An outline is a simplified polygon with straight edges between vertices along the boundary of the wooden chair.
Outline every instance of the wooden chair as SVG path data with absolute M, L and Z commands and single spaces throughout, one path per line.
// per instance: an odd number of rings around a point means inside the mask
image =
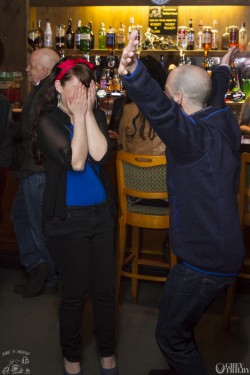
M 241 166 L 240 179 L 238 199 L 239 212 L 242 229 L 244 231 L 245 226 L 250 226 L 250 153 L 241 153 Z M 227 290 L 225 306 L 224 313 L 224 319 L 223 328 L 227 331 L 230 327 L 232 314 L 234 302 L 236 292 L 236 288 L 237 280 Z M 238 278 L 246 279 L 250 279 L 250 258 L 246 253 L 244 260 L 242 268 L 239 274 L 238 273 Z
M 119 206 L 118 233 L 117 274 L 116 286 L 117 288 L 116 296 L 118 302 L 120 290 L 121 277 L 127 277 L 131 279 L 131 292 L 133 301 L 137 299 L 138 280 L 146 280 L 163 282 L 167 279 L 165 275 L 150 274 L 143 272 L 143 266 L 151 266 L 169 269 L 176 263 L 176 258 L 170 250 L 169 258 L 169 262 L 164 261 L 163 252 L 149 251 L 144 251 L 140 247 L 140 229 L 145 228 L 167 230 L 169 229 L 169 208 L 167 202 L 165 202 L 165 207 L 152 205 L 139 202 L 131 204 L 129 199 L 147 199 L 152 203 L 156 199 L 166 200 L 168 196 L 166 186 L 166 160 L 165 156 L 155 156 L 134 154 L 121 151 L 118 151 L 116 163 L 117 167 L 118 194 Z M 127 229 L 129 225 L 131 228 L 131 248 L 128 253 L 126 246 L 127 240 Z

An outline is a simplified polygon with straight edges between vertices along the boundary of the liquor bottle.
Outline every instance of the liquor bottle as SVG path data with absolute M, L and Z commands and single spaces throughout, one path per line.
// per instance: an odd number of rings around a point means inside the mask
M 115 49 L 116 41 L 116 34 L 115 30 L 111 25 L 107 31 L 106 34 L 106 47 L 110 52 L 114 50 Z
M 189 19 L 189 25 L 187 31 L 187 50 L 193 50 L 194 48 L 194 38 L 195 36 L 193 27 L 192 23 L 192 19 Z
M 217 24 L 217 20 L 214 20 L 213 23 L 213 27 L 211 31 L 211 49 L 214 50 L 218 50 L 218 35 Z
M 75 47 L 76 49 L 80 49 L 80 45 L 81 33 L 81 20 L 78 20 L 77 27 L 75 33 Z
M 81 32 L 80 47 L 80 51 L 85 55 L 89 55 L 90 49 L 90 29 L 88 25 L 85 25 L 81 27 Z
M 98 32 L 98 37 L 99 49 L 106 49 L 106 32 L 105 25 L 102 21 L 100 28 Z
M 206 50 L 206 54 L 211 48 L 212 36 L 211 27 L 212 26 L 203 26 L 203 48 L 205 52 Z
M 239 45 L 240 51 L 246 51 L 247 49 L 247 31 L 245 27 L 245 22 L 243 22 L 241 27 L 239 31 Z
M 56 35 L 55 39 L 56 45 L 56 49 L 60 55 L 64 54 L 65 44 L 65 26 L 63 24 L 59 24 L 56 28 Z
M 94 34 L 93 30 L 92 21 L 89 21 L 88 24 L 90 31 L 90 49 L 94 49 Z
M 44 46 L 44 32 L 41 26 L 41 21 L 39 18 L 38 23 L 38 30 L 37 28 L 38 34 L 38 48 L 43 48 Z
M 128 29 L 128 40 L 131 33 L 134 29 L 134 17 L 130 17 L 129 24 L 130 22 Z
M 160 55 L 160 62 L 163 68 L 165 69 L 165 66 L 164 55 Z
M 68 20 L 68 27 L 66 31 L 66 48 L 69 49 L 74 49 L 75 39 L 74 35 L 74 31 L 72 29 L 72 20 L 70 17 Z
M 201 19 L 198 26 L 198 32 L 196 34 L 196 49 L 198 50 L 202 50 L 203 48 L 202 42 L 203 40 L 203 34 L 202 29 L 203 23 Z
M 224 34 L 223 32 L 221 43 L 221 49 L 223 50 L 227 50 L 229 46 L 229 27 L 226 27 L 226 30 Z
M 125 26 L 121 23 L 123 22 L 120 22 L 120 26 L 117 34 L 117 43 L 118 49 L 123 49 L 125 46 Z
M 48 48 L 52 48 L 53 44 L 52 40 L 53 36 L 53 35 L 50 22 L 48 18 L 46 20 L 46 25 L 44 33 L 44 46 Z
M 36 50 L 34 49 L 38 48 L 38 32 L 35 28 L 34 23 L 33 21 L 31 30 L 28 31 L 28 44 L 31 46 L 32 50 Z

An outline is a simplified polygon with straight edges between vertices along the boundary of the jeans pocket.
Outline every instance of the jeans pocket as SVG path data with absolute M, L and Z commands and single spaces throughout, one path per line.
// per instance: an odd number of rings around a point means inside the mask
M 226 289 L 231 285 L 234 279 L 230 277 L 210 276 L 205 275 L 202 282 L 201 289 L 201 294 L 206 297 L 211 298 L 215 298 L 223 294 Z

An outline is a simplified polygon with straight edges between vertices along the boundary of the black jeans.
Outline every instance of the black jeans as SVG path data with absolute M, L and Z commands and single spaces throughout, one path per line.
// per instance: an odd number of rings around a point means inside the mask
M 224 277 L 198 272 L 187 267 L 181 263 L 173 267 L 165 284 L 163 294 L 160 301 L 158 320 L 156 330 L 156 340 L 161 350 L 165 356 L 172 371 L 171 374 L 178 375 L 208 375 L 208 372 L 204 364 L 194 339 L 194 328 L 198 323 L 202 315 L 214 299 L 222 294 L 230 284 L 234 281 L 235 277 Z
M 114 355 L 115 347 L 115 317 L 114 252 L 114 221 L 107 204 L 98 206 L 76 209 L 69 209 L 68 218 L 64 220 L 54 218 L 46 222 L 46 234 L 49 249 L 58 269 L 59 281 L 61 289 L 61 301 L 59 314 L 60 332 L 60 340 L 63 356 L 68 360 L 72 362 L 80 361 L 81 351 L 81 328 L 84 306 L 88 298 L 92 300 L 94 319 L 94 330 L 99 352 L 101 357 L 106 357 Z

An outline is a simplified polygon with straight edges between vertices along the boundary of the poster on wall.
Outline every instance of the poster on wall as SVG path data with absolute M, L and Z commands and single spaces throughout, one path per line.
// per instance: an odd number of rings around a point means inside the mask
M 177 34 L 178 18 L 178 8 L 176 7 L 155 6 L 151 6 L 150 8 L 149 6 L 149 27 L 154 35 L 163 36 L 176 36 Z

